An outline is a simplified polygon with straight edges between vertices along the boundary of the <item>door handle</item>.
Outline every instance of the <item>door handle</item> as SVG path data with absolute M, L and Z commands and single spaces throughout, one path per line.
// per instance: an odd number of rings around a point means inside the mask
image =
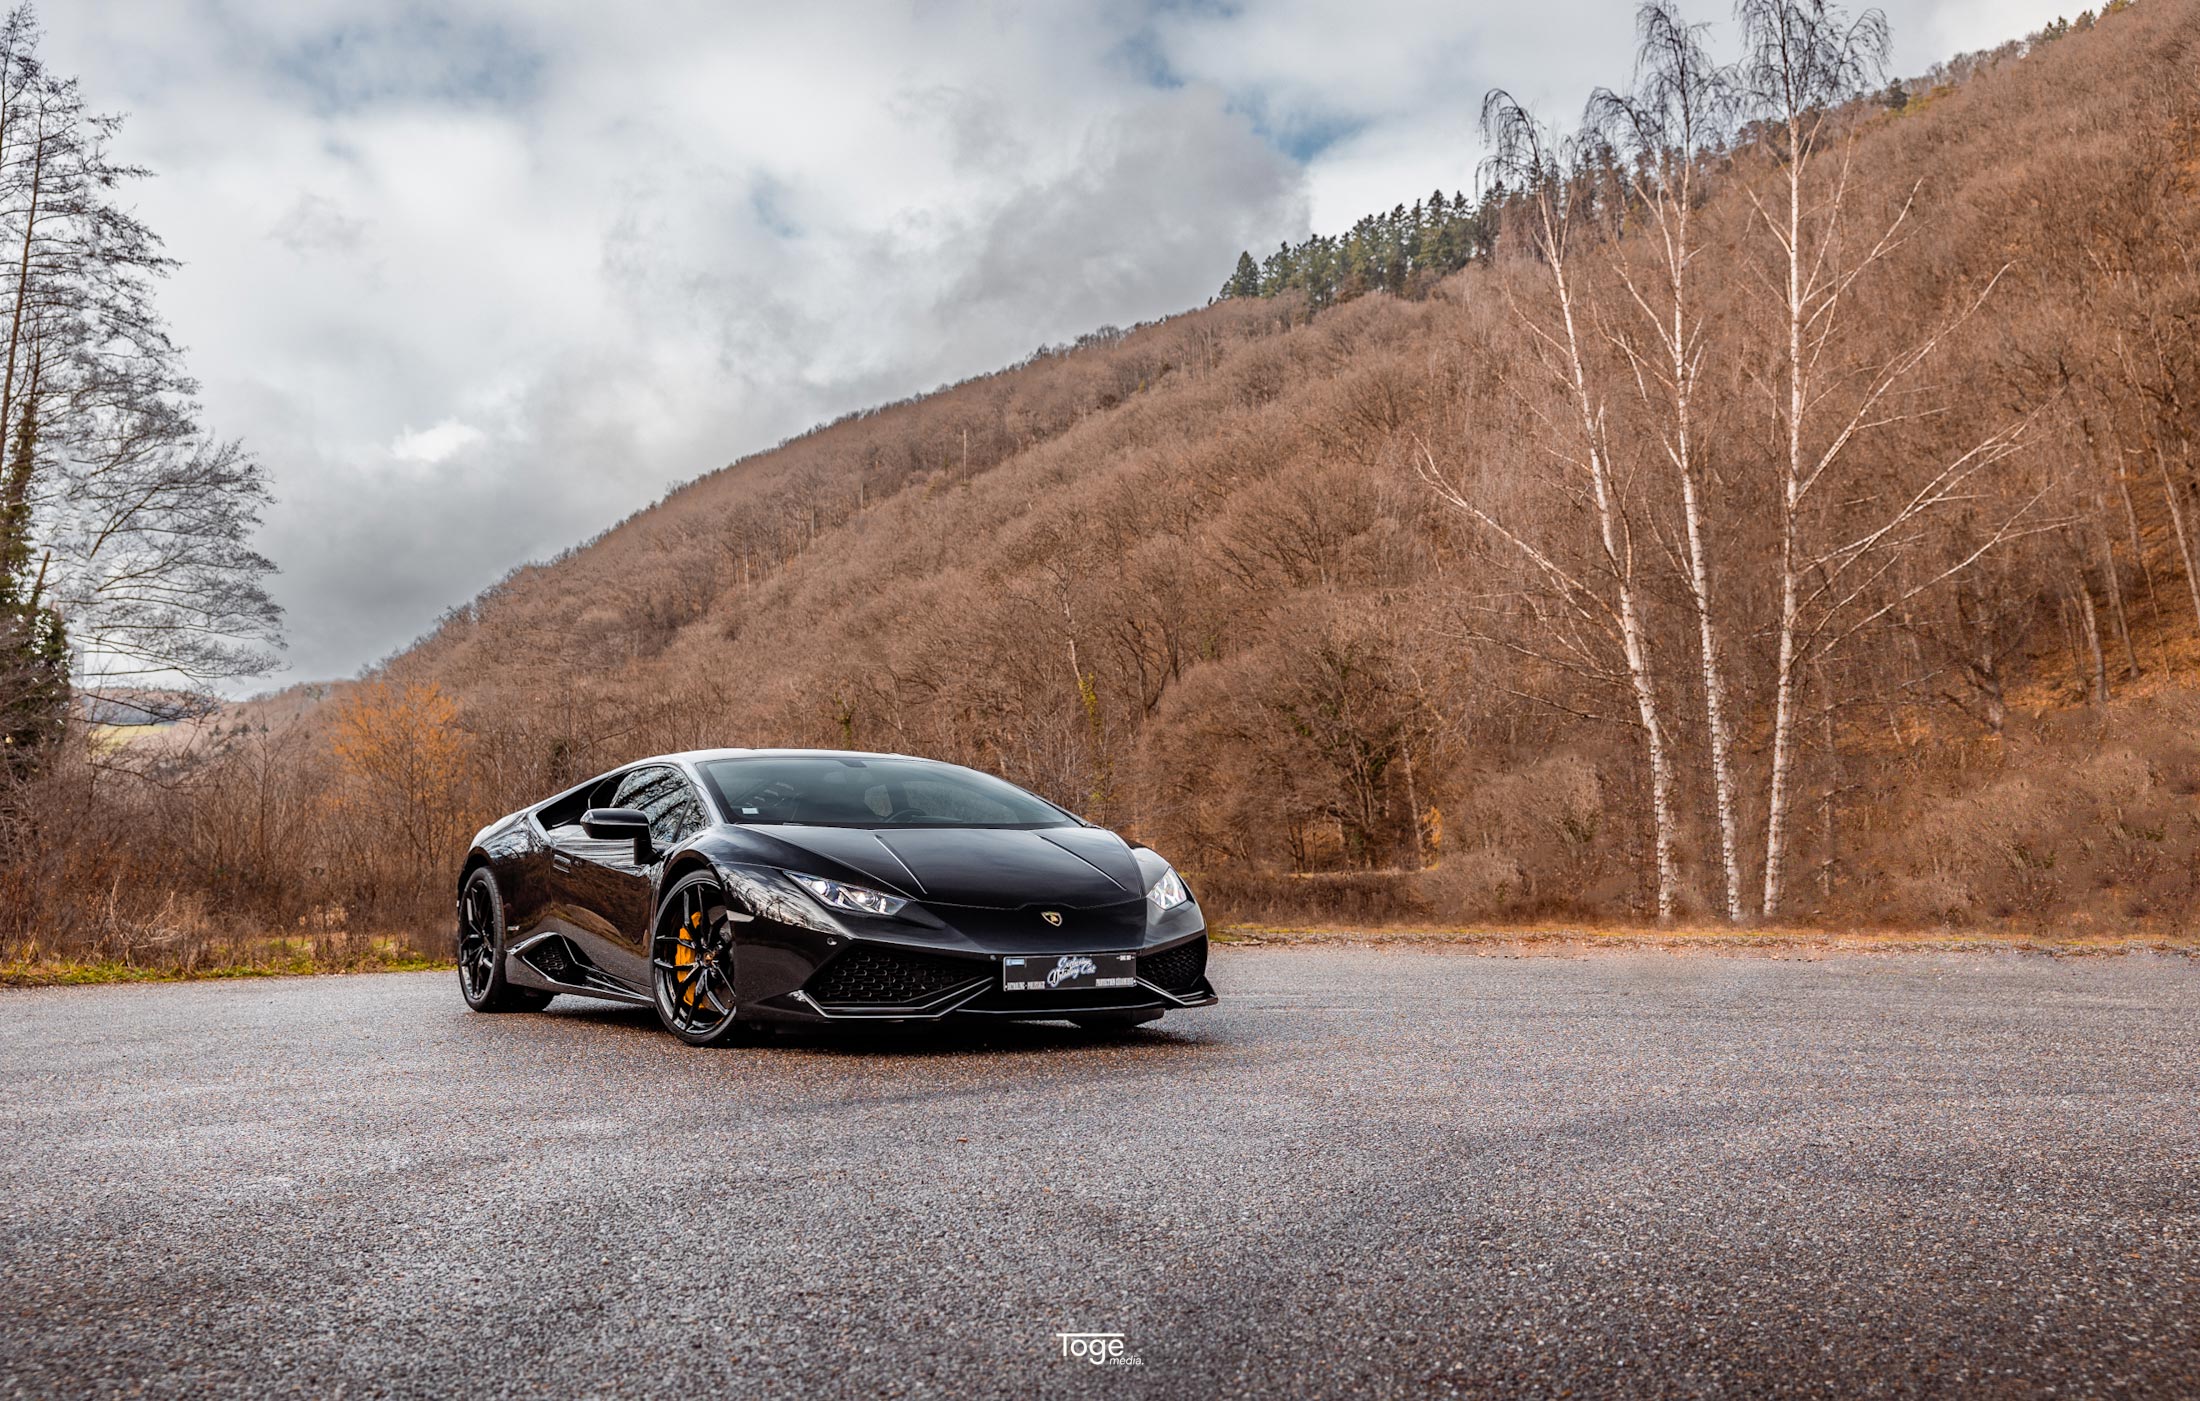
M 572 869 L 572 858 L 563 851 L 557 851 L 552 854 L 552 864 L 554 872 L 567 873 Z

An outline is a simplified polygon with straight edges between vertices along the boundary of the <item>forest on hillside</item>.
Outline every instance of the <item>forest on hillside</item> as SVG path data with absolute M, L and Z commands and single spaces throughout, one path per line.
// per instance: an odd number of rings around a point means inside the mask
M 1432 199 L 1239 268 L 1210 307 L 1039 353 L 1011 369 L 835 423 L 694 482 L 562 558 L 518 571 L 358 682 L 242 708 L 157 755 L 65 746 L 15 779 L 10 804 L 69 839 L 23 840 L 0 893 L 0 939 L 136 955 L 275 928 L 334 944 L 394 928 L 440 937 L 466 836 L 485 819 L 637 755 L 716 744 L 831 745 L 926 754 L 986 767 L 1167 852 L 1217 918 L 2187 926 L 2200 875 L 2200 266 L 2200 11 L 2181 0 L 2139 0 L 1890 84 L 1883 22 L 1811 0 L 1744 0 L 1742 49 L 1722 55 L 1671 5 L 1644 8 L 1642 64 L 1558 125 L 1493 92 L 1484 110 L 1491 160 L 1475 196 Z

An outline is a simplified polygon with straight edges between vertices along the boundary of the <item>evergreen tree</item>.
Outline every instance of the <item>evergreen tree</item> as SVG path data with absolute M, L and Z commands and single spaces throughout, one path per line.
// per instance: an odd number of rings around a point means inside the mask
M 1259 267 L 1251 257 L 1249 251 L 1241 251 L 1234 273 L 1222 288 L 1220 295 L 1225 298 L 1259 296 L 1261 292 L 1261 276 Z
M 9 777 L 22 778 L 33 772 L 64 731 L 69 697 L 69 656 L 63 619 L 44 599 L 45 562 L 34 563 L 30 537 L 29 472 L 24 464 L 33 459 L 37 427 L 36 415 L 27 407 L 19 416 L 12 460 L 0 488 L 0 765 Z
M 1447 197 L 1439 187 L 1424 201 L 1361 217 L 1343 236 L 1314 234 L 1298 245 L 1283 244 L 1255 268 L 1249 254 L 1241 254 L 1236 272 L 1224 283 L 1221 295 L 1273 297 L 1287 293 L 1303 294 L 1309 306 L 1318 309 L 1379 289 L 1395 295 L 1419 294 L 1432 281 L 1492 252 L 1503 191 L 1493 191 L 1479 207 L 1457 192 Z

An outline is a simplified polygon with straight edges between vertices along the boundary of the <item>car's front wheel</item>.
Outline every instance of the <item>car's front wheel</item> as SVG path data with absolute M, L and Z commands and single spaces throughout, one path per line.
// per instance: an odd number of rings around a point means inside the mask
M 548 1005 L 553 994 L 511 985 L 504 976 L 504 920 L 500 893 L 490 869 L 482 867 L 473 871 L 461 889 L 457 957 L 462 995 L 469 1008 L 478 1012 L 537 1011 Z
M 721 1044 L 732 1038 L 737 1028 L 734 982 L 734 913 L 715 875 L 700 870 L 680 879 L 664 897 L 656 917 L 652 946 L 654 1003 L 664 1028 L 690 1045 L 704 1046 Z

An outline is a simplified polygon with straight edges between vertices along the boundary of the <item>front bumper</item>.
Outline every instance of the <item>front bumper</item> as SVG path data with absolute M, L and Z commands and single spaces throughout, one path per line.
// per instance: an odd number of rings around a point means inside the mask
M 1122 988 L 1009 992 L 1002 987 L 1002 954 L 953 951 L 864 940 L 853 941 L 816 969 L 801 987 L 754 1005 L 751 1012 L 773 1019 L 837 1022 L 903 1022 L 971 1018 L 1047 1020 L 1121 1013 L 1156 1013 L 1212 1005 L 1217 998 L 1206 974 L 1207 937 L 1203 929 L 1189 936 L 1137 950 L 1136 986 Z

